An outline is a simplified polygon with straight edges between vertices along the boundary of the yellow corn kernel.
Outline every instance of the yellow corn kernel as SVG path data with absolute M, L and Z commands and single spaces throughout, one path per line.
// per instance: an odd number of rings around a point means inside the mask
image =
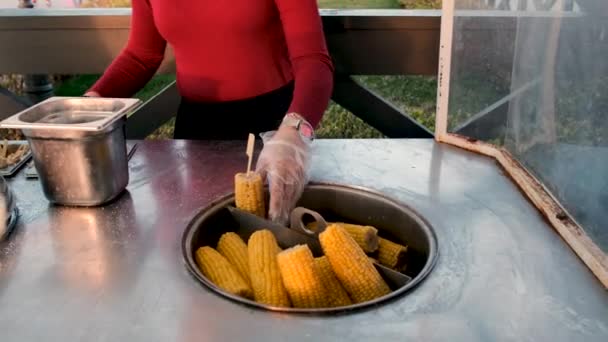
M 403 271 L 405 266 L 406 258 L 407 246 L 404 246 L 383 238 L 379 238 L 379 242 L 378 253 L 377 258 L 379 263 L 387 267 L 397 270 Z
M 261 217 L 265 217 L 265 209 L 264 194 L 263 181 L 259 173 L 255 172 L 251 172 L 247 173 L 237 173 L 234 180 L 235 184 L 235 204 L 237 208 L 251 213 Z
M 376 228 L 372 226 L 364 225 L 360 225 L 344 223 L 340 222 L 339 224 L 345 229 L 363 250 L 364 252 L 369 253 L 375 252 L 378 248 L 378 232 Z
M 203 274 L 214 284 L 227 292 L 249 299 L 253 298 L 252 289 L 241 276 L 234 266 L 223 256 L 221 254 L 211 247 L 206 246 L 204 247 L 200 247 L 196 252 L 196 261 Z
M 227 232 L 221 236 L 217 245 L 217 249 L 237 270 L 246 282 L 250 285 L 248 254 L 247 244 L 234 232 Z
M 277 260 L 283 282 L 288 294 L 293 307 L 300 308 L 320 308 L 326 306 L 325 288 L 324 288 L 319 274 L 315 265 L 312 253 L 307 245 L 297 245 L 283 251 L 277 255 Z
M 327 300 L 330 307 L 346 306 L 352 304 L 352 303 L 346 291 L 336 276 L 326 256 L 314 258 L 316 266 L 325 290 Z
M 273 233 L 266 229 L 254 232 L 250 237 L 248 243 L 248 249 L 249 269 L 252 287 L 255 301 L 261 303 L 273 306 L 284 307 L 289 307 L 290 303 L 289 298 L 283 283 L 277 261 L 277 256 L 279 248 Z
M 366 254 L 351 236 L 339 225 L 335 224 L 331 224 L 318 236 L 323 250 L 329 261 L 336 276 L 344 287 L 352 300 L 356 303 L 367 301 L 390 293 L 390 289 Z
M 378 232 L 376 228 L 372 226 L 364 225 L 351 224 L 342 222 L 329 222 L 326 224 L 338 224 L 342 226 L 357 243 L 366 253 L 372 253 L 376 251 L 378 247 Z M 317 222 L 313 222 L 306 224 L 307 228 L 313 231 L 316 231 Z

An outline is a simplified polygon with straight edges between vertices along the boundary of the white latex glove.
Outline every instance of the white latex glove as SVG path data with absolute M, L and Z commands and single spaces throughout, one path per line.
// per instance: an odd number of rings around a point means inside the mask
M 310 162 L 311 158 L 310 142 L 305 141 L 293 127 L 282 127 L 275 131 L 266 132 L 261 134 L 264 145 L 256 163 L 256 171 L 268 182 L 270 195 L 268 214 L 270 220 L 281 224 L 286 225 L 290 214 L 300 197 L 309 179 Z

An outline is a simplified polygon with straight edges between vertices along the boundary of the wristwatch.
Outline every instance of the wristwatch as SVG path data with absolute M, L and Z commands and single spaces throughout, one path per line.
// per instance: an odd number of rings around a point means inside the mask
M 296 113 L 289 113 L 284 116 L 282 121 L 282 125 L 295 128 L 299 132 L 302 137 L 310 140 L 311 142 L 315 137 L 314 130 L 311 124 L 301 116 Z

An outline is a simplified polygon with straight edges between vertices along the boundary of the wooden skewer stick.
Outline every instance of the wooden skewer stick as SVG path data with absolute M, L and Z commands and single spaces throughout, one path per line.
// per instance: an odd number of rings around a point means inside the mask
M 249 174 L 251 170 L 251 167 L 253 156 L 254 147 L 255 143 L 255 139 L 254 135 L 250 133 L 248 139 L 248 141 L 246 151 L 248 158 L 247 174 Z

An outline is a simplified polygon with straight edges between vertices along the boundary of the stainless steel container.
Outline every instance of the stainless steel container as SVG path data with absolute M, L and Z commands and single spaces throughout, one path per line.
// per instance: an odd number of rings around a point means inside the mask
M 29 142 L 33 158 L 45 196 L 50 202 L 63 205 L 84 206 L 94 206 L 106 203 L 117 197 L 126 187 L 129 181 L 125 135 L 126 114 L 142 102 L 137 99 L 88 98 L 53 97 L 12 116 L 0 123 L 1 127 L 21 129 Z

